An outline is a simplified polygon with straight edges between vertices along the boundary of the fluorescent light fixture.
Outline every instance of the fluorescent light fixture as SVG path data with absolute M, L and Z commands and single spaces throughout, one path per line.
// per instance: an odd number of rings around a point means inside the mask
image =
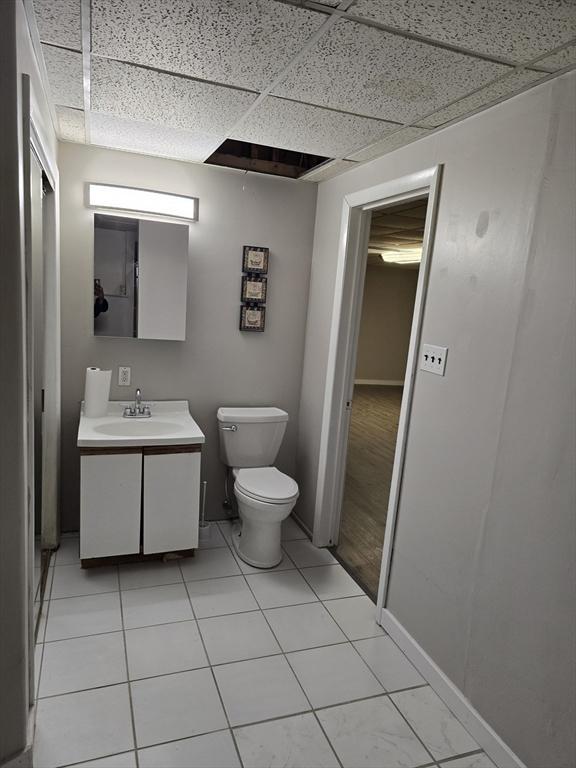
M 381 257 L 385 263 L 404 264 L 413 264 L 421 262 L 421 248 L 407 248 L 400 250 L 387 250 L 380 253 Z
M 198 221 L 198 198 L 148 190 L 112 185 L 87 183 L 87 204 L 89 208 L 108 209 L 144 213 L 194 221 Z

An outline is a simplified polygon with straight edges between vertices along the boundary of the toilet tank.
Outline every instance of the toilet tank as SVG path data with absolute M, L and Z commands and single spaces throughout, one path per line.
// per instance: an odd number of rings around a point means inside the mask
M 217 413 L 221 461 L 230 467 L 241 468 L 271 466 L 274 462 L 283 439 L 289 415 L 277 407 L 220 407 Z

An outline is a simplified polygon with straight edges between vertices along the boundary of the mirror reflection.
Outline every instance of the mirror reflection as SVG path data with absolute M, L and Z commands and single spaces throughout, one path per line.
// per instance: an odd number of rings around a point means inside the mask
M 94 335 L 133 337 L 138 337 L 137 295 L 138 291 L 138 220 L 97 214 L 94 219 Z
M 185 340 L 189 230 L 187 225 L 100 214 L 94 214 L 94 334 L 100 336 L 176 340 Z

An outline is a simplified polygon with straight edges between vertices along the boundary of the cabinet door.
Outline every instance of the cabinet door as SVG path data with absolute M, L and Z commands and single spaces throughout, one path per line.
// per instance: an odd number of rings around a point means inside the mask
M 144 454 L 143 510 L 143 550 L 145 554 L 196 548 L 198 543 L 200 474 L 200 452 Z
M 82 559 L 126 554 L 139 553 L 140 547 L 142 453 L 126 453 L 122 454 L 81 455 L 81 499 L 80 554 Z

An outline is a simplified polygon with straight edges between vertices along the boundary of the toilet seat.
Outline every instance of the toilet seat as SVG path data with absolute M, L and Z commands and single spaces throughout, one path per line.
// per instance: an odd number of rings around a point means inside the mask
M 285 504 L 297 498 L 299 494 L 298 485 L 292 478 L 273 467 L 240 468 L 235 474 L 235 487 L 245 495 L 255 500 L 273 504 Z

